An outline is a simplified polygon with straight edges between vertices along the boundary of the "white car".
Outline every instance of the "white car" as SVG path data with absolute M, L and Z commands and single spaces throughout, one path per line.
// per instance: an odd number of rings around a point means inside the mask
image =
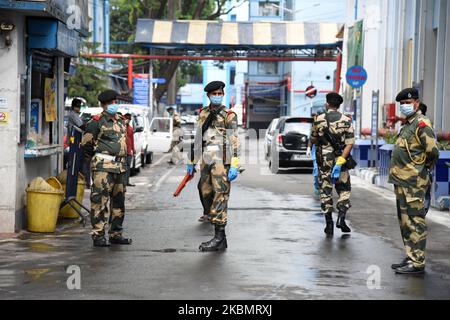
M 264 147 L 265 153 L 265 157 L 267 160 L 269 156 L 269 152 L 272 144 L 272 140 L 274 136 L 275 129 L 279 121 L 279 118 L 274 118 L 276 119 L 273 119 L 268 128 L 265 135 Z

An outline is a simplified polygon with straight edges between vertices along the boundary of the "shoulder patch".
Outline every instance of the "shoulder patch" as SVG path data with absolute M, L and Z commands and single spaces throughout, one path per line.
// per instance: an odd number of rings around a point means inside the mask
M 98 121 L 100 120 L 101 116 L 102 115 L 96 115 L 92 117 L 93 120 Z
M 424 121 L 420 121 L 418 126 L 420 127 L 418 128 L 422 128 L 421 129 L 426 127 L 429 125 Z

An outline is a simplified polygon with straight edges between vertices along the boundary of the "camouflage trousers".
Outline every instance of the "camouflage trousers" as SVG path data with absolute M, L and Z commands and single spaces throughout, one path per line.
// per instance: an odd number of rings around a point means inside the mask
M 333 211 L 333 200 L 332 196 L 333 190 L 333 184 L 331 178 L 332 170 L 335 164 L 335 159 L 330 159 L 326 158 L 319 162 L 319 177 L 320 195 L 322 214 L 331 214 Z M 346 213 L 351 206 L 350 198 L 351 188 L 351 184 L 349 171 L 344 167 L 342 167 L 340 178 L 335 184 L 335 189 L 339 197 L 336 206 L 339 212 Z
M 227 215 L 228 203 L 231 185 L 227 178 L 229 166 L 221 164 L 215 163 L 209 165 L 202 162 L 201 167 L 201 177 L 198 186 L 200 197 L 204 210 L 204 214 L 210 216 L 212 224 L 225 226 L 227 223 Z
M 93 238 L 105 237 L 105 228 L 108 223 L 109 225 L 109 233 L 110 237 L 117 237 L 122 235 L 123 225 L 125 210 L 125 188 L 124 184 L 126 177 L 126 173 L 120 173 L 120 174 L 101 171 L 93 171 L 93 183 L 91 189 L 91 214 L 92 234 Z
M 424 201 L 424 197 L 415 197 L 414 189 L 401 187 L 396 185 L 395 187 L 395 191 L 397 206 L 397 211 L 401 234 L 407 256 L 416 268 L 421 268 L 425 266 L 425 254 L 427 234 L 427 226 L 425 220 Z

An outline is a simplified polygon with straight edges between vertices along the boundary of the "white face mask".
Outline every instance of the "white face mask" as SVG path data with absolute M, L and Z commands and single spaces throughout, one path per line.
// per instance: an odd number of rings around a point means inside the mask
M 400 106 L 400 112 L 404 115 L 408 117 L 414 114 L 415 112 L 414 108 L 414 104 L 403 104 L 401 105 Z

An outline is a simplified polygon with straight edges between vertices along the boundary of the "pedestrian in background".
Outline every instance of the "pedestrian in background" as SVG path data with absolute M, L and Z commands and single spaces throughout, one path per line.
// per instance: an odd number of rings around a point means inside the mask
M 135 149 L 134 140 L 134 130 L 131 124 L 132 115 L 130 113 L 126 113 L 124 117 L 125 122 L 126 126 L 127 138 L 126 137 L 127 149 L 127 165 L 126 182 L 126 186 L 134 187 L 135 185 L 130 183 L 129 181 L 134 157 L 136 153 Z
M 402 262 L 391 266 L 398 274 L 412 274 L 425 273 L 425 254 L 427 235 L 427 227 L 425 219 L 426 213 L 425 203 L 427 191 L 431 183 L 430 173 L 439 157 L 439 152 L 435 135 L 431 122 L 420 110 L 420 103 L 418 91 L 413 88 L 408 88 L 401 91 L 397 96 L 396 101 L 400 103 L 400 111 L 406 120 L 398 136 L 396 144 L 392 153 L 389 182 L 394 184 L 397 206 L 397 214 L 402 238 L 406 253 L 406 256 Z
M 181 118 L 179 114 L 175 110 L 173 106 L 166 108 L 169 115 L 173 120 L 173 137 L 170 150 L 172 153 L 170 161 L 168 161 L 169 164 L 174 165 L 180 164 L 183 159 L 183 155 L 181 149 L 181 144 L 183 140 L 183 131 L 181 127 Z
M 67 128 L 65 145 L 70 146 L 74 134 L 73 130 L 76 129 L 81 133 L 84 129 L 84 125 L 80 115 L 82 102 L 80 99 L 74 98 L 71 104 L 71 109 L 68 115 Z M 68 160 L 68 152 L 64 152 L 64 168 L 67 168 Z

